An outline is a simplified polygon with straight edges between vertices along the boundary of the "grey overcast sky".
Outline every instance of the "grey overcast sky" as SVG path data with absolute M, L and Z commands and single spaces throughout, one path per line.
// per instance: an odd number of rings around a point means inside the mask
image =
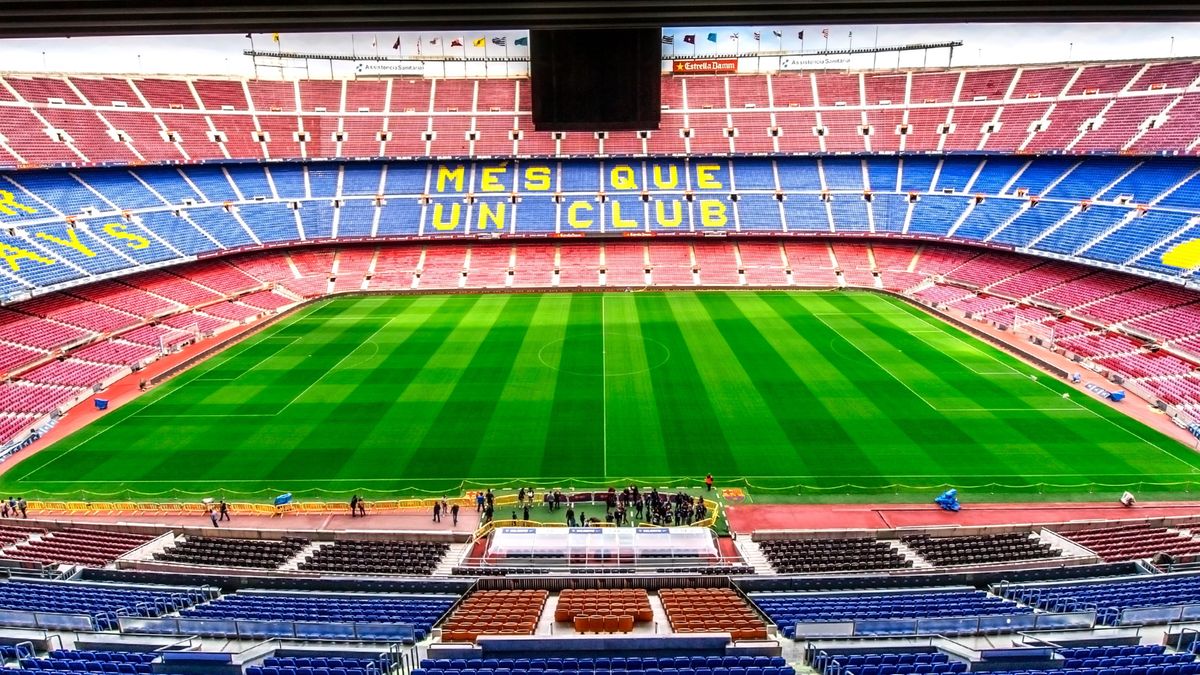
M 1149 23 L 1145 24 L 930 24 L 907 25 L 694 27 L 665 29 L 663 34 L 674 36 L 676 55 L 702 55 L 735 51 L 752 52 L 760 45 L 753 40 L 755 30 L 762 34 L 761 49 L 814 50 L 826 47 L 821 31 L 829 29 L 828 48 L 868 47 L 875 43 L 888 45 L 959 40 L 965 44 L 953 54 L 953 65 L 971 65 L 1200 56 L 1200 23 Z M 0 70 L 7 72 L 60 72 L 254 75 L 252 61 L 241 53 L 252 42 L 240 34 L 143 37 L 0 40 Z M 484 55 L 484 49 L 472 46 L 473 39 L 487 37 L 487 55 L 502 55 L 505 49 L 491 43 L 492 38 L 505 37 L 509 55 L 525 55 L 527 50 L 512 43 L 528 33 L 521 31 L 497 31 L 472 34 L 436 33 L 341 33 L 281 34 L 280 45 L 285 51 L 412 57 L 419 39 L 424 54 Z M 945 66 L 949 55 L 946 51 L 904 53 L 900 67 Z M 897 63 L 895 54 L 836 61 L 838 68 L 895 68 Z M 306 75 L 316 77 L 352 75 L 353 63 L 311 62 Z M 301 63 L 282 67 L 260 64 L 259 76 L 266 78 L 306 76 Z M 253 35 L 254 46 L 262 51 L 276 49 L 270 33 Z M 448 46 L 456 37 L 466 45 L 465 50 Z M 696 35 L 696 46 L 683 43 L 685 35 Z M 483 75 L 482 65 L 477 64 L 466 74 Z M 717 33 L 717 43 L 709 42 L 708 33 Z M 736 31 L 740 39 L 736 42 L 730 38 Z M 401 49 L 392 49 L 398 38 Z M 803 46 L 798 37 L 804 31 Z M 664 45 L 665 54 L 673 48 Z

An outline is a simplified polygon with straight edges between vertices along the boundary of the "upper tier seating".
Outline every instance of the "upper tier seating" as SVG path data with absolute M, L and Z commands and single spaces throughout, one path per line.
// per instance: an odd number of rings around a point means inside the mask
M 830 593 L 751 593 L 750 597 L 760 609 L 776 623 L 786 637 L 795 637 L 795 622 L 830 622 L 875 619 L 916 619 L 934 617 L 967 617 L 1024 614 L 1033 610 L 980 591 L 957 589 L 935 589 L 906 592 Z
M 186 617 L 260 620 L 264 621 L 358 623 L 370 624 L 387 623 L 411 623 L 417 630 L 417 640 L 422 639 L 432 626 L 453 604 L 454 596 L 347 593 L 280 593 L 268 591 L 254 591 L 224 595 L 208 603 L 183 610 L 180 615 Z
M 1111 580 L 1099 580 L 1060 584 L 1010 585 L 1002 589 L 1006 597 L 1047 611 L 1069 611 L 1098 609 L 1098 621 L 1107 624 L 1119 623 L 1121 612 L 1126 609 L 1191 604 L 1200 603 L 1200 575 L 1156 575 L 1151 577 L 1134 577 Z
M 322 546 L 298 564 L 298 569 L 307 571 L 364 574 L 430 575 L 449 549 L 445 542 L 423 541 L 339 540 L 330 544 Z
M 536 628 L 540 615 L 549 595 L 545 590 L 481 590 L 473 593 L 459 605 L 442 627 L 443 640 L 451 642 L 462 641 L 473 641 L 480 635 L 532 635 Z
M 775 539 L 760 541 L 758 545 L 776 571 L 787 574 L 798 573 L 860 571 L 892 569 L 911 567 L 913 563 L 895 549 L 889 542 L 870 538 L 849 538 L 845 539 Z
M 1040 540 L 1036 536 L 1024 533 L 1004 533 L 998 534 L 945 537 L 934 537 L 927 535 L 906 536 L 901 541 L 934 565 L 975 564 L 1051 558 L 1061 556 L 1061 551 Z
M 271 569 L 278 567 L 296 555 L 309 544 L 308 540 L 288 537 L 278 540 L 211 538 L 199 537 L 190 537 L 185 540 L 176 542 L 164 550 L 154 554 L 155 560 L 192 564 Z
M 664 78 L 664 128 L 644 142 L 630 135 L 614 133 L 599 141 L 590 133 L 569 132 L 561 142 L 530 129 L 529 80 L 422 80 L 418 86 L 402 79 L 373 81 L 369 87 L 355 81 L 342 82 L 304 79 L 297 83 L 305 106 L 298 111 L 292 94 L 263 93 L 284 83 L 254 80 L 243 83 L 202 77 L 123 80 L 118 91 L 90 88 L 81 99 L 61 76 L 4 77 L 22 96 L 0 101 L 5 110 L 0 130 L 15 154 L 0 151 L 0 166 L 89 162 L 184 161 L 180 148 L 193 160 L 222 158 L 227 150 L 233 159 L 297 159 L 303 157 L 427 156 L 590 154 L 770 152 L 775 147 L 768 131 L 773 121 L 783 132 L 777 140 L 780 151 L 864 151 L 868 146 L 877 151 L 970 151 L 1015 152 L 1019 150 L 1115 154 L 1132 145 L 1134 151 L 1184 150 L 1200 133 L 1188 98 L 1165 114 L 1166 123 L 1143 134 L 1145 121 L 1166 111 L 1183 92 L 1182 78 L 1124 89 L 1146 63 L 1028 70 L 1005 99 L 1017 70 L 961 68 L 930 72 L 868 72 L 857 74 L 792 72 L 689 79 L 686 90 L 668 76 Z M 993 133 L 982 130 L 1003 102 L 1002 126 Z M 1110 105 L 1103 123 L 1081 133 L 1077 129 Z M 678 133 L 684 112 L 691 112 L 692 136 L 684 138 Z M 823 137 L 814 137 L 816 104 L 822 105 Z M 1046 117 L 1050 123 L 1043 131 L 1028 132 L 1029 122 Z M 870 137 L 860 134 L 864 111 L 874 128 Z M 269 142 L 254 142 L 250 136 L 256 130 L 270 132 Z M 315 136 L 301 144 L 292 135 L 304 128 Z M 323 130 L 341 130 L 342 141 L 332 142 Z M 124 132 L 127 142 L 113 141 L 109 128 Z M 431 124 L 438 132 L 430 143 L 422 137 Z M 477 115 L 499 109 L 513 112 L 513 116 Z M 207 135 L 211 127 L 225 134 L 217 143 Z M 63 140 L 51 140 L 47 129 L 65 132 Z M 474 142 L 463 141 L 467 129 L 477 130 Z M 1171 67 L 1171 63 L 1154 63 L 1150 70 Z M 407 116 L 386 115 L 390 91 L 392 112 Z M 1060 86 L 1079 74 L 1069 90 Z M 514 124 L 525 132 L 513 140 Z M 380 142 L 386 124 L 392 136 Z M 766 91 L 773 91 L 774 115 Z M 955 82 L 963 81 L 955 99 Z
M 1062 533 L 1065 537 L 1094 552 L 1105 561 L 1117 561 L 1143 559 L 1161 553 L 1169 554 L 1184 559 L 1191 559 L 1200 553 L 1200 541 L 1177 532 L 1171 532 L 1167 528 L 1142 524 L 1106 526 L 1075 530 Z
M 660 589 L 659 595 L 673 631 L 681 633 L 698 632 L 728 632 L 734 640 L 745 639 L 765 639 L 767 635 L 762 620 L 737 592 L 729 588 L 690 588 L 686 589 Z
M 886 673 L 897 675 L 936 675 L 966 672 L 969 664 L 956 660 L 952 662 L 946 653 L 933 650 L 907 651 L 900 653 L 885 653 L 887 652 L 845 654 L 821 650 L 814 650 L 808 654 L 808 662 L 820 675 L 838 675 L 842 673 L 852 673 L 856 675 L 880 675 Z

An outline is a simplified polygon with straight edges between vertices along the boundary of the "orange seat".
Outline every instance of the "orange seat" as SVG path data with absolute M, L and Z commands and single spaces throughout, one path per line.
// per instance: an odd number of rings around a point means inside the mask
M 607 615 L 603 617 L 603 628 L 605 633 L 616 633 L 619 628 L 619 617 L 614 615 Z
M 630 615 L 623 615 L 619 617 L 619 623 L 618 628 L 620 632 L 627 633 L 632 632 L 634 625 L 634 617 Z

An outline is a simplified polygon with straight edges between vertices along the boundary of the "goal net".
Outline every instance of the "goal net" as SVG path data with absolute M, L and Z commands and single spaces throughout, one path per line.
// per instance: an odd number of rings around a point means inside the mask
M 193 323 L 180 328 L 170 327 L 170 331 L 159 336 L 159 342 L 160 353 L 165 355 L 173 352 L 183 345 L 198 342 L 201 337 L 200 331 L 198 323 Z

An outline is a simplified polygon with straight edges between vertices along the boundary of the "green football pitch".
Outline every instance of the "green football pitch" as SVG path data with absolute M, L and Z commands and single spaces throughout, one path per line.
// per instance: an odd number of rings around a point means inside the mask
M 0 477 L 0 491 L 33 497 L 186 498 L 203 495 L 264 498 L 283 492 L 340 500 L 354 491 L 377 498 L 449 493 L 481 486 L 595 487 L 635 482 L 653 486 L 696 485 L 710 471 L 721 485 L 780 495 L 824 495 L 832 501 L 858 492 L 927 496 L 942 485 L 1010 495 L 1097 491 L 1129 486 L 1180 491 L 1200 485 L 1200 459 L 1190 449 L 1077 391 L 1064 399 L 1068 386 L 900 301 L 868 292 L 728 292 L 382 296 L 339 298 L 311 304 L 25 460 Z

